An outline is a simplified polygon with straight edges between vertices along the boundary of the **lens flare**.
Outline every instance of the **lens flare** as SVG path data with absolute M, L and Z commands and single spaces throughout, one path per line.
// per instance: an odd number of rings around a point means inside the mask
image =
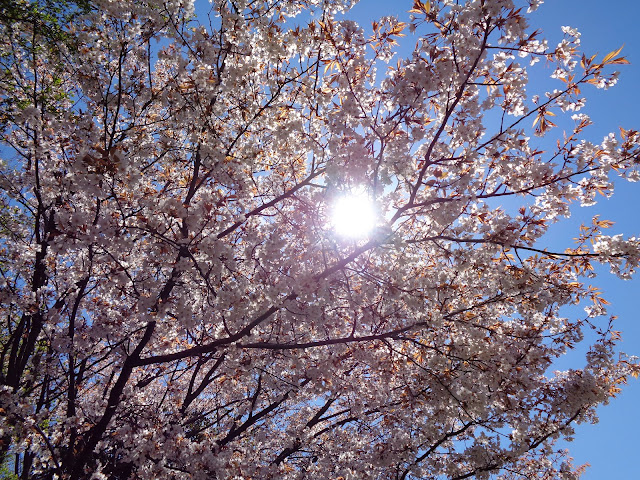
M 356 239 L 366 237 L 376 225 L 376 211 L 374 202 L 364 191 L 353 191 L 340 196 L 336 199 L 332 209 L 331 220 L 334 231 L 341 236 Z

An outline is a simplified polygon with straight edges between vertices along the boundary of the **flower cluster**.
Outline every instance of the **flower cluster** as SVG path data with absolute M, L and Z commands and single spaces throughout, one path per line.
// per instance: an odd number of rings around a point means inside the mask
M 528 24 L 527 14 L 543 2 L 534 0 L 414 1 L 405 18 L 383 17 L 369 28 L 344 17 L 351 0 L 213 0 L 207 14 L 186 0 L 101 1 L 58 2 L 66 20 L 52 23 L 55 16 L 28 17 L 16 6 L 16 22 L 0 25 L 0 139 L 4 158 L 0 178 L 0 420 L 0 458 L 12 458 L 24 477 L 173 479 L 422 478 L 544 478 L 576 479 L 580 472 L 555 442 L 573 435 L 573 423 L 595 420 L 595 408 L 613 396 L 628 375 L 638 375 L 636 360 L 615 356 L 617 335 L 611 324 L 601 327 L 583 367 L 554 373 L 554 361 L 584 340 L 583 327 L 601 322 L 606 302 L 583 278 L 595 276 L 592 262 L 606 263 L 621 278 L 631 277 L 640 262 L 640 244 L 636 238 L 601 234 L 610 224 L 597 218 L 578 233 L 578 245 L 552 252 L 543 239 L 550 224 L 570 215 L 572 201 L 587 205 L 613 193 L 613 176 L 638 180 L 639 134 L 625 129 L 595 145 L 584 139 L 583 84 L 607 87 L 616 82 L 609 66 L 626 62 L 616 51 L 600 60 L 579 54 L 580 33 L 565 26 L 563 41 L 553 49 Z M 366 193 L 376 204 L 374 227 L 361 236 L 335 233 L 335 198 L 347 190 Z M 548 62 L 560 88 L 532 96 L 529 72 Z M 572 120 L 569 133 L 553 138 L 556 116 Z M 587 307 L 587 318 L 569 318 L 564 306 Z M 416 47 L 397 60 L 399 39 Z

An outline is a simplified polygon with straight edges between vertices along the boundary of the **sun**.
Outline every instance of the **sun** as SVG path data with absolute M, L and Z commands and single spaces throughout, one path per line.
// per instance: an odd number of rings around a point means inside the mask
M 344 194 L 337 197 L 333 204 L 331 214 L 331 223 L 334 230 L 340 236 L 356 239 L 365 237 L 372 231 L 376 224 L 377 215 L 375 205 L 373 201 L 367 193 L 361 190 L 356 190 Z

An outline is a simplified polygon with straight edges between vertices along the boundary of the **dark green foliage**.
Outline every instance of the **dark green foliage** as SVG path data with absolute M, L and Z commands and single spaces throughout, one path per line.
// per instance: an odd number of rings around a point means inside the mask
M 61 77 L 62 66 L 69 53 L 77 51 L 77 38 L 69 27 L 72 23 L 76 28 L 81 22 L 79 17 L 91 9 L 91 0 L 0 0 L 0 35 L 9 40 L 12 48 L 0 52 L 0 127 L 0 134 L 5 133 L 8 125 L 12 123 L 12 115 L 32 105 L 43 111 L 57 112 L 56 104 L 68 96 L 61 88 L 63 81 Z M 38 65 L 46 65 L 46 71 L 51 74 L 46 79 L 33 77 Z
M 80 14 L 85 13 L 90 9 L 90 0 L 69 1 L 65 0 L 0 0 L 0 23 L 3 28 L 11 28 L 19 23 L 22 28 L 30 26 L 30 31 L 22 31 L 26 33 L 31 33 L 34 38 L 38 38 L 50 47 L 54 47 L 60 43 L 68 43 L 72 38 L 65 30 L 65 26 Z

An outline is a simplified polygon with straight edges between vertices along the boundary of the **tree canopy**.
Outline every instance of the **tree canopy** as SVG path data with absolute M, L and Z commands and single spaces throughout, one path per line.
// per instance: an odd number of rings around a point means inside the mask
M 616 66 L 627 63 L 620 50 L 596 56 L 580 52 L 580 32 L 565 26 L 561 43 L 551 46 L 527 19 L 541 0 L 443 0 L 407 3 L 407 18 L 384 17 L 367 26 L 349 19 L 350 0 L 214 0 L 205 8 L 188 0 L 21 1 L 0 3 L 0 319 L 0 452 L 6 476 L 39 479 L 451 479 L 576 479 L 581 472 L 557 441 L 572 436 L 574 424 L 596 420 L 595 408 L 615 395 L 629 376 L 639 376 L 638 362 L 617 352 L 618 333 L 595 281 L 597 264 L 609 265 L 612 274 L 629 279 L 640 263 L 640 239 L 605 234 L 610 222 L 596 215 L 560 248 L 544 244 L 548 226 L 569 216 L 573 205 L 591 205 L 614 192 L 614 181 L 640 179 L 640 134 L 626 125 L 596 144 L 589 141 L 584 94 L 616 84 Z M 590 342 L 584 364 L 554 372 L 555 361 L 585 340 Z

